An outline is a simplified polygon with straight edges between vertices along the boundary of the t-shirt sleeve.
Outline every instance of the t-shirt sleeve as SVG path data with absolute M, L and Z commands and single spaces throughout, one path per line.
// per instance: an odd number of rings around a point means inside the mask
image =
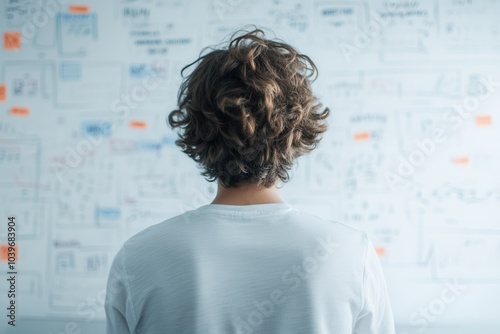
M 393 314 L 388 295 L 386 284 L 381 265 L 372 242 L 365 235 L 367 247 L 366 252 L 364 268 L 362 298 L 360 311 L 354 326 L 354 334 L 395 334 Z
M 105 303 L 106 325 L 106 334 L 132 334 L 135 330 L 135 315 L 130 292 L 129 277 L 126 271 L 125 262 L 125 249 L 123 246 L 113 260 L 109 274 L 106 289 Z

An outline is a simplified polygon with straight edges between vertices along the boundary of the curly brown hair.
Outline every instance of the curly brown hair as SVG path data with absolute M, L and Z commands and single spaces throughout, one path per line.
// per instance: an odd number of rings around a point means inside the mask
M 286 183 L 290 178 L 288 174 L 296 158 L 315 149 L 328 126 L 326 119 L 330 112 L 329 107 L 318 113 L 322 106 L 311 90 L 311 83 L 317 78 L 317 67 L 309 57 L 300 53 L 290 45 L 280 41 L 264 39 L 264 32 L 259 28 L 235 38 L 237 32 L 232 35 L 227 49 L 214 49 L 208 54 L 200 56 L 207 48 L 203 49 L 198 59 L 182 69 L 181 74 L 183 78 L 178 97 L 178 109 L 172 111 L 168 117 L 169 127 L 183 129 L 175 143 L 190 157 L 205 169 L 201 174 L 210 182 L 217 180 L 226 188 L 237 187 L 243 183 L 254 183 L 268 187 L 274 185 L 278 178 Z M 184 77 L 184 70 L 201 60 L 201 62 L 188 77 Z

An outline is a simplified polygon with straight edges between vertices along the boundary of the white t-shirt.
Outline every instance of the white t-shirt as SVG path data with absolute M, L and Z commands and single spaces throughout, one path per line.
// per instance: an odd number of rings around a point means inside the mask
M 373 246 L 365 233 L 338 222 L 326 220 L 298 209 L 287 203 L 265 204 L 242 205 L 208 204 L 147 228 L 126 241 L 114 259 L 109 275 L 105 304 L 108 334 L 142 333 L 153 334 L 219 334 L 232 333 L 239 334 L 262 333 L 305 334 L 362 333 L 395 334 L 393 316 L 380 263 Z

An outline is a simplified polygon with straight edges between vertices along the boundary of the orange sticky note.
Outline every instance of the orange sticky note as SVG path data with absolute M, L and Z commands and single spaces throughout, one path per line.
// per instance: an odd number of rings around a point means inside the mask
M 469 158 L 466 156 L 462 156 L 464 157 L 458 157 L 454 159 L 453 158 L 453 162 L 456 164 L 460 164 L 462 165 L 464 164 L 468 164 L 469 162 Z
M 376 254 L 380 257 L 385 256 L 385 248 L 380 246 L 379 247 L 375 247 Z
M 143 129 L 147 128 L 147 123 L 143 121 L 131 121 L 129 124 L 130 127 L 138 129 Z
M 10 114 L 16 116 L 29 116 L 30 112 L 29 108 L 25 107 L 16 106 L 10 108 Z
M 11 31 L 9 32 L 5 32 L 3 36 L 3 46 L 5 50 L 17 50 L 21 48 L 21 33 L 19 32 Z
M 484 126 L 491 125 L 492 123 L 492 116 L 490 115 L 478 115 L 476 118 L 476 125 L 479 126 Z
M 369 139 L 370 137 L 370 133 L 368 132 L 359 132 L 361 133 L 356 133 L 354 136 L 354 140 L 356 141 L 360 141 Z
M 2 102 L 6 100 L 6 85 L 4 84 L 0 84 L 0 102 Z
M 70 5 L 69 10 L 72 13 L 78 14 L 82 14 L 89 13 L 90 9 L 91 8 L 87 5 Z
M 9 252 L 9 246 L 6 242 L 5 244 L 0 244 L 0 261 L 8 262 Z M 18 249 L 17 244 L 16 246 L 14 246 L 15 260 L 17 263 L 18 257 Z

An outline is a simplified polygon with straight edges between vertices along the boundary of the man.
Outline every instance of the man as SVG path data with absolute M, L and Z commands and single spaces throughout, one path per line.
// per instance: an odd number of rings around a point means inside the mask
M 329 221 L 297 209 L 280 199 L 277 183 L 289 181 L 288 172 L 298 157 L 313 150 L 327 129 L 328 108 L 323 108 L 311 91 L 311 78 L 318 73 L 313 61 L 286 43 L 265 39 L 261 30 L 257 29 L 232 39 L 226 49 L 212 51 L 185 67 L 182 72 L 195 63 L 200 62 L 191 74 L 185 78 L 180 90 L 177 110 L 172 111 L 168 118 L 170 127 L 182 129 L 176 144 L 203 168 L 202 174 L 210 181 L 218 180 L 218 192 L 213 202 L 150 227 L 127 240 L 114 259 L 109 277 L 105 307 L 107 319 L 107 333 L 214 333 L 280 333 L 293 334 L 362 333 L 395 334 L 392 312 L 381 267 L 373 246 L 365 233 L 338 222 Z

